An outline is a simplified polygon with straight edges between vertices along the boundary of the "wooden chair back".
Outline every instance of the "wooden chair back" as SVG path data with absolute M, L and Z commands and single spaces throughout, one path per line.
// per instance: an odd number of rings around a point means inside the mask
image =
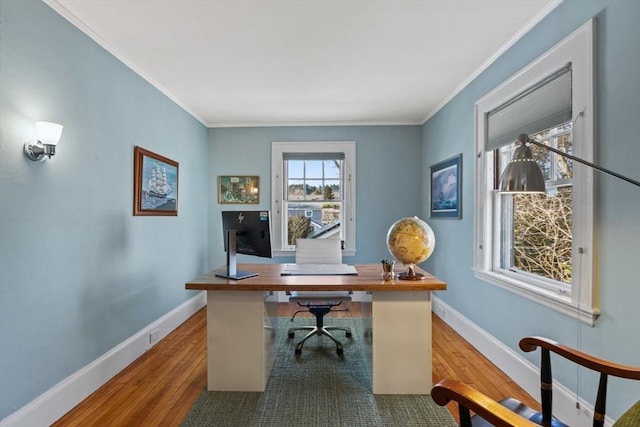
M 567 426 L 552 416 L 553 384 L 550 353 L 554 353 L 600 374 L 593 415 L 593 427 L 604 427 L 608 377 L 612 376 L 627 379 L 640 380 L 640 367 L 626 366 L 595 357 L 543 337 L 526 337 L 519 341 L 519 348 L 526 353 L 541 349 L 540 387 L 541 391 L 541 412 L 537 412 L 518 401 L 510 398 L 497 402 L 469 386 L 452 379 L 444 379 L 434 386 L 431 392 L 435 402 L 442 406 L 452 401 L 458 402 L 461 427 L 475 427 L 487 425 L 501 426 Z M 640 402 L 634 405 L 619 421 L 625 422 L 630 418 L 640 426 L 640 421 L 633 417 L 640 417 Z M 473 411 L 476 415 L 472 417 L 469 411 Z

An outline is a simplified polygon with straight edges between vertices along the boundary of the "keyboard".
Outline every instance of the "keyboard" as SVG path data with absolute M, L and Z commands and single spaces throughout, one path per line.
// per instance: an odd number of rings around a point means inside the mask
M 357 275 L 358 273 L 353 265 L 343 264 L 300 264 L 291 263 L 287 264 L 284 264 L 281 273 L 282 276 L 308 275 Z

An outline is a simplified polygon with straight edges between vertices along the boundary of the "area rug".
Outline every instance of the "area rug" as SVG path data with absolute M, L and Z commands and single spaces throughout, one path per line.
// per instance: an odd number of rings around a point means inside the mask
M 335 336 L 343 342 L 344 352 L 342 356 L 337 355 L 333 342 L 326 337 L 314 337 L 307 341 L 300 356 L 294 356 L 295 343 L 304 335 L 302 331 L 298 332 L 296 338 L 288 339 L 287 330 L 291 325 L 288 318 L 277 318 L 277 351 L 273 368 L 265 392 L 210 392 L 205 389 L 199 396 L 182 423 L 182 427 L 211 426 L 255 427 L 308 426 L 348 426 L 352 427 L 395 426 L 447 427 L 457 425 L 447 409 L 434 403 L 429 395 L 372 395 L 369 370 L 363 353 L 365 349 L 364 336 L 359 319 L 330 319 L 327 323 L 337 326 L 347 326 L 352 328 L 352 338 L 345 338 L 343 332 L 337 330 Z M 295 325 L 312 324 L 312 319 L 296 317 Z

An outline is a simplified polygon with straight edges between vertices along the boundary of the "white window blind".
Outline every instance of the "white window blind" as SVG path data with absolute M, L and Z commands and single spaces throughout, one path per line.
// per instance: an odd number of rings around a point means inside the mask
M 333 153 L 327 152 L 325 153 L 319 152 L 317 153 L 283 153 L 283 160 L 287 161 L 290 160 L 345 160 L 345 153 Z
M 502 146 L 517 141 L 518 135 L 523 133 L 532 134 L 554 127 L 571 120 L 572 114 L 572 77 L 571 64 L 569 64 L 507 102 L 490 111 L 485 115 L 486 125 L 486 150 L 491 151 Z

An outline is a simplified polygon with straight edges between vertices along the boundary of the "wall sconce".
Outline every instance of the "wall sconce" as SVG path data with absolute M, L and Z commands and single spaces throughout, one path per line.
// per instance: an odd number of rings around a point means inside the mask
M 63 128 L 63 126 L 59 124 L 50 122 L 42 122 L 40 121 L 35 123 L 38 138 L 36 141 L 32 140 L 24 144 L 24 153 L 26 157 L 33 161 L 43 161 L 46 157 L 50 158 L 55 155 L 56 146 L 60 139 Z

